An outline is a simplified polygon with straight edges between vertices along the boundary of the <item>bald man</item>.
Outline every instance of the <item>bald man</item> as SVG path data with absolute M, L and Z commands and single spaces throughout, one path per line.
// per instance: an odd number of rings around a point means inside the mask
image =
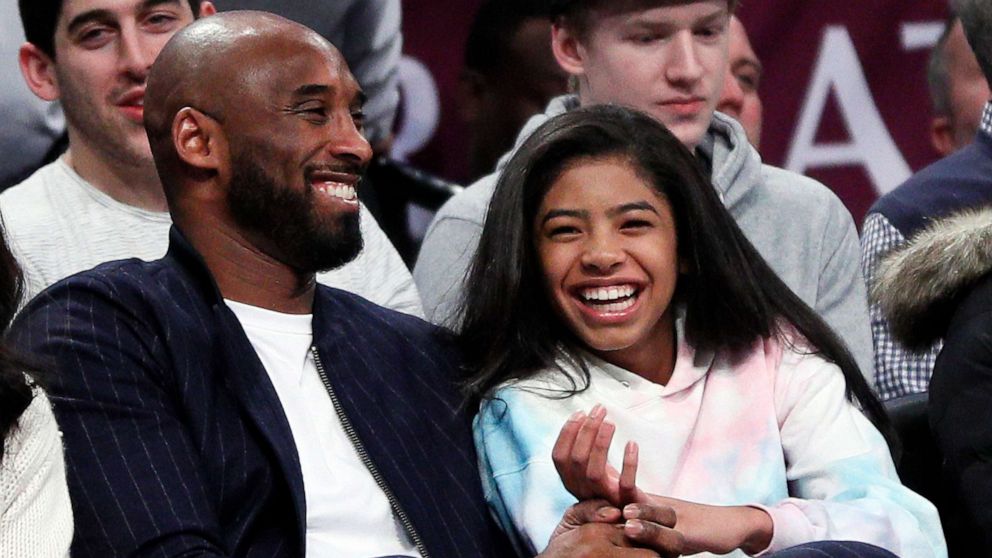
M 76 522 L 73 556 L 161 555 L 234 556 L 506 556 L 509 552 L 484 506 L 468 423 L 453 385 L 457 363 L 438 331 L 419 319 L 374 305 L 352 294 L 316 284 L 315 273 L 347 263 L 362 245 L 355 188 L 372 153 L 361 132 L 363 94 L 337 50 L 314 32 L 281 18 L 257 12 L 233 12 L 202 20 L 175 34 L 150 72 L 145 100 L 145 126 L 174 224 L 166 257 L 153 262 L 130 260 L 106 264 L 60 282 L 25 308 L 12 335 L 18 347 L 54 365 L 49 386 L 66 445 L 67 469 Z M 588 549 L 604 556 L 635 556 L 623 531 L 591 519 L 621 522 L 621 511 L 591 501 L 569 511 L 547 555 L 567 557 Z M 648 508 L 642 536 L 657 547 L 671 539 L 673 518 Z

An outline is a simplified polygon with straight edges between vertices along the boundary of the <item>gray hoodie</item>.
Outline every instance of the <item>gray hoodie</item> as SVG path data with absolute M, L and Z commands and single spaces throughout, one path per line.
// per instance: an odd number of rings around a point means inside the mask
M 717 113 L 697 151 L 712 169 L 711 179 L 727 208 L 747 237 L 782 279 L 800 298 L 817 311 L 848 345 L 864 375 L 873 386 L 872 348 L 864 284 L 860 269 L 860 251 L 856 229 L 849 213 L 833 192 L 815 180 L 763 164 L 757 152 L 748 142 L 744 131 L 733 118 Z M 455 325 L 452 319 L 460 302 L 464 277 L 478 244 L 489 202 L 500 173 L 512 154 L 534 130 L 550 118 L 578 106 L 577 97 L 565 96 L 552 100 L 545 113 L 532 117 L 524 127 L 512 151 L 501 159 L 495 172 L 482 178 L 446 203 L 437 213 L 427 232 L 414 269 L 414 278 L 420 292 L 428 319 L 440 324 Z

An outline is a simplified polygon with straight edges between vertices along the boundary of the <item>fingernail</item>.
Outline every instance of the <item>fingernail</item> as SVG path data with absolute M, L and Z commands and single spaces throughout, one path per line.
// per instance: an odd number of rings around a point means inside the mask
M 603 414 L 604 409 L 602 405 L 600 404 L 596 404 L 593 408 L 590 413 L 590 416 L 598 418 L 601 414 Z
M 597 512 L 597 517 L 601 519 L 609 519 L 613 514 L 615 508 L 607 507 L 601 507 Z
M 583 413 L 581 410 L 577 411 L 570 416 L 568 420 L 573 422 L 578 420 L 582 417 Z
M 634 520 L 630 520 L 625 523 L 624 527 L 626 534 L 632 536 L 636 536 L 641 534 L 644 530 L 644 526 L 640 521 Z
M 623 513 L 625 518 L 631 519 L 640 517 L 641 511 L 638 505 L 634 504 L 629 504 L 624 508 Z

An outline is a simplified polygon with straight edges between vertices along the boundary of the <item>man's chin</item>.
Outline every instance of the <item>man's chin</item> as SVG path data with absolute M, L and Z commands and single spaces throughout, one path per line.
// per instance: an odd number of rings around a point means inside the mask
M 330 271 L 341 267 L 351 262 L 357 258 L 364 246 L 361 237 L 356 238 L 353 242 L 343 243 L 337 240 L 330 245 L 315 248 L 313 254 L 313 259 L 311 263 L 308 267 L 315 273 L 320 273 Z

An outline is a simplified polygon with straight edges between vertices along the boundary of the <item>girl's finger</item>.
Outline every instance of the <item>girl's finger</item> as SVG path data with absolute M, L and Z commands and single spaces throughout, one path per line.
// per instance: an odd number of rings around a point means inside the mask
M 564 472 L 563 467 L 567 466 L 577 434 L 585 419 L 585 413 L 581 411 L 577 411 L 566 421 L 561 430 L 553 448 L 552 455 L 553 460 L 560 476 Z
M 588 465 L 590 453 L 594 442 L 601 425 L 605 418 L 606 412 L 602 405 L 597 404 L 593 408 L 581 427 L 571 449 L 571 453 L 568 466 L 571 470 L 571 474 L 578 476 L 584 476 Z
M 638 461 L 639 448 L 636 442 L 631 441 L 626 444 L 625 449 L 622 469 L 620 474 L 619 485 L 619 491 L 620 501 L 616 503 L 621 506 L 637 501 L 637 489 L 636 480 Z
M 607 488 L 608 482 L 606 474 L 606 470 L 609 448 L 615 432 L 615 425 L 605 420 L 601 425 L 594 441 L 586 470 L 586 478 L 593 484 Z M 604 490 L 599 496 L 607 496 Z

